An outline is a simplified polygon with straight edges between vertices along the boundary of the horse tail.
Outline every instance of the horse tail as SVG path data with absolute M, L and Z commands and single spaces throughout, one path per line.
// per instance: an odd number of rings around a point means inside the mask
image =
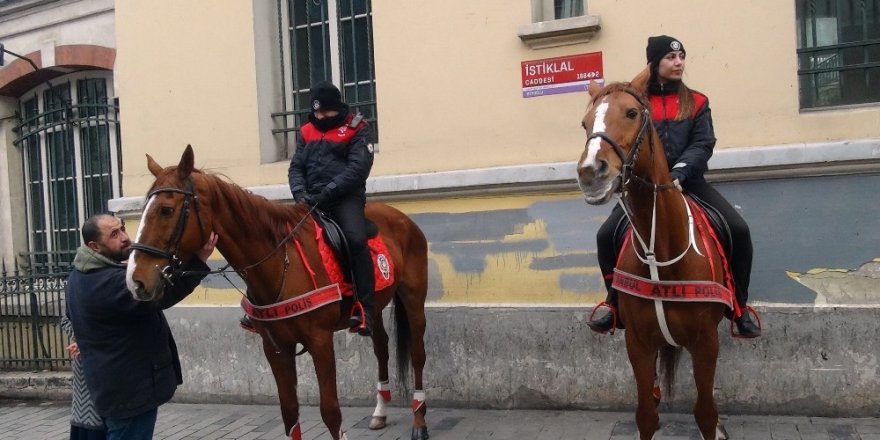
M 659 371 L 662 384 L 666 391 L 666 395 L 670 401 L 673 397 L 673 389 L 675 381 L 676 371 L 682 351 L 682 347 L 675 347 L 667 345 L 661 347 L 659 353 Z
M 396 361 L 397 365 L 399 382 L 403 395 L 409 395 L 409 373 L 411 357 L 410 351 L 411 343 L 410 325 L 407 312 L 398 293 L 393 296 L 394 305 L 393 309 L 394 317 L 394 328 L 396 343 Z

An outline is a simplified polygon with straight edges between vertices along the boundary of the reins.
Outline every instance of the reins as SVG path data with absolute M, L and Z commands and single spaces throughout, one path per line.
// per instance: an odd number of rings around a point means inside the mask
M 686 209 L 688 220 L 688 244 L 681 254 L 667 261 L 657 261 L 655 253 L 657 212 L 657 199 L 658 193 L 669 189 L 678 188 L 675 183 L 663 184 L 658 184 L 636 174 L 634 170 L 642 144 L 648 135 L 648 142 L 652 160 L 655 152 L 654 138 L 651 134 L 650 125 L 651 121 L 649 107 L 645 99 L 633 90 L 626 89 L 622 90 L 636 99 L 641 105 L 640 115 L 641 123 L 639 130 L 628 153 L 612 138 L 605 132 L 595 132 L 588 137 L 587 142 L 595 138 L 600 138 L 610 144 L 623 163 L 619 177 L 620 181 L 618 202 L 632 225 L 633 234 L 637 239 L 632 241 L 633 251 L 642 263 L 648 265 L 652 280 L 659 280 L 658 268 L 672 265 L 681 260 L 692 247 L 702 257 L 696 244 L 694 219 L 690 207 L 685 198 L 683 193 L 680 194 Z M 629 208 L 626 188 L 630 182 L 635 182 L 652 190 L 653 198 L 653 204 L 649 239 L 647 243 L 635 227 L 633 211 Z M 639 252 L 635 244 L 638 240 L 644 257 Z
M 239 270 L 229 270 L 231 264 L 227 262 L 224 266 L 216 270 L 200 271 L 188 271 L 180 269 L 182 262 L 178 256 L 178 247 L 190 215 L 190 207 L 192 206 L 198 220 L 202 239 L 204 242 L 204 224 L 201 216 L 199 200 L 193 189 L 193 182 L 191 177 L 187 179 L 184 189 L 172 187 L 158 188 L 148 193 L 147 200 L 160 193 L 177 193 L 185 195 L 180 217 L 168 242 L 170 250 L 166 250 L 153 246 L 141 243 L 132 243 L 131 248 L 169 260 L 169 264 L 159 270 L 165 283 L 172 285 L 174 277 L 198 276 L 216 274 L 220 274 L 237 290 L 244 296 L 250 298 L 248 294 L 240 290 L 226 274 L 233 271 L 246 281 L 248 271 L 262 264 L 272 257 L 296 235 L 317 207 L 313 205 L 304 216 L 293 226 L 285 237 L 270 251 L 258 261 Z M 285 268 L 285 274 L 290 261 L 286 261 Z M 282 291 L 283 289 L 284 276 L 282 276 Z

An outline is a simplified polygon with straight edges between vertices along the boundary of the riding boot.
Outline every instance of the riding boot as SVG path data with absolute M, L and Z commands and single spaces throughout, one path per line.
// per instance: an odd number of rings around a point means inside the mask
M 735 299 L 742 313 L 738 318 L 734 319 L 734 322 L 737 328 L 737 337 L 749 339 L 761 336 L 761 328 L 752 320 L 751 315 L 747 306 L 748 296 L 748 291 L 744 289 L 735 289 Z
M 368 247 L 357 255 L 352 255 L 351 261 L 352 265 L 352 276 L 356 291 L 358 300 L 360 307 L 355 306 L 355 310 L 350 318 L 349 323 L 350 331 L 356 332 L 360 335 L 365 336 L 370 336 L 372 329 L 374 308 L 373 303 L 375 278 L 373 266 Z
M 609 306 L 609 310 L 602 316 L 588 322 L 588 326 L 594 331 L 603 334 L 611 331 L 614 326 L 615 314 L 618 309 L 618 294 L 616 290 L 609 288 L 605 303 Z M 624 329 L 622 322 L 618 320 L 617 327 L 621 329 Z
M 738 337 L 743 338 L 756 338 L 761 336 L 762 332 L 752 319 L 751 315 L 747 309 L 743 307 L 741 316 L 733 321 L 737 326 Z

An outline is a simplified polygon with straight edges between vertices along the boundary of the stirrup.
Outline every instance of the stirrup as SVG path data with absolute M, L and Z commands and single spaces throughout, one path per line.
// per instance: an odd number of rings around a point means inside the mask
M 349 333 L 356 333 L 362 336 L 371 336 L 371 329 L 363 306 L 360 301 L 355 301 L 353 305 L 351 314 L 349 320 Z
M 588 319 L 588 325 L 592 331 L 602 334 L 608 334 L 613 335 L 618 327 L 618 316 L 616 308 L 613 304 L 603 301 L 595 306 L 592 311 Z M 593 322 L 593 319 L 597 311 L 603 306 L 608 308 L 609 312 L 612 316 L 612 324 L 609 330 L 600 330 L 590 326 L 589 322 Z
M 741 312 L 744 314 L 749 314 L 754 315 L 755 318 L 754 323 L 757 325 L 759 333 L 757 336 L 744 336 L 740 334 L 737 327 L 735 322 L 737 318 L 730 319 L 730 330 L 732 338 L 741 339 L 753 339 L 761 336 L 763 332 L 762 322 L 758 313 L 753 307 L 746 305 L 744 310 Z
M 246 331 L 253 333 L 258 333 L 258 332 L 252 321 L 248 315 L 244 315 L 239 321 L 239 326 Z

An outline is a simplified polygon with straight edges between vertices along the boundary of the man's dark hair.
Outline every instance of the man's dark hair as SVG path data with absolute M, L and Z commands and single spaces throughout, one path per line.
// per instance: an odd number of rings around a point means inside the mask
M 93 241 L 97 242 L 101 237 L 101 232 L 97 222 L 102 218 L 107 217 L 116 217 L 109 213 L 99 213 L 88 218 L 83 224 L 81 228 L 81 234 L 85 245 Z

